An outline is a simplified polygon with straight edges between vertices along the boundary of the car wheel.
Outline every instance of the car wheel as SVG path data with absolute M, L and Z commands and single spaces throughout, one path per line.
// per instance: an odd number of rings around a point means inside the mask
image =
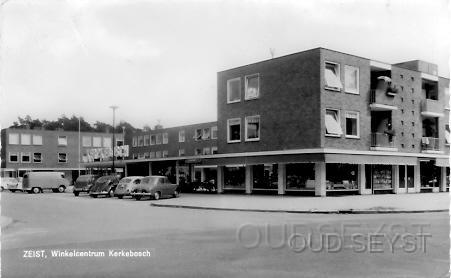
M 73 192 L 75 196 L 79 196 L 79 192 L 77 191 L 75 191 Z
M 175 190 L 173 194 L 173 197 L 176 198 L 179 196 L 179 191 L 177 190 Z
M 112 188 L 110 191 L 109 189 L 108 196 L 109 197 L 114 197 L 114 191 Z
M 33 193 L 36 194 L 41 193 L 41 189 L 37 187 L 34 187 L 32 190 Z
M 141 200 L 142 196 L 136 195 L 134 196 L 135 200 Z
M 63 193 L 65 190 L 65 186 L 62 185 L 58 187 L 58 191 L 59 193 Z
M 118 199 L 123 199 L 123 195 L 118 195 L 118 197 L 117 195 Z
M 160 192 L 155 192 L 154 194 L 154 198 L 155 200 L 159 200 L 161 196 Z

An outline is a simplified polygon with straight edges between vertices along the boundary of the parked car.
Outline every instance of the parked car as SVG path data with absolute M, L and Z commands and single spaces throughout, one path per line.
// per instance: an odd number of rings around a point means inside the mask
M 120 180 L 118 185 L 115 190 L 114 195 L 121 199 L 125 196 L 132 196 L 129 194 L 135 190 L 136 186 L 140 184 L 141 180 L 144 177 L 140 176 L 132 176 L 128 177 L 125 177 Z
M 66 188 L 70 185 L 70 182 L 65 178 L 64 173 L 60 172 L 30 172 L 25 174 L 24 174 L 22 183 L 23 191 L 27 191 L 29 193 L 42 193 L 44 189 L 50 189 L 54 192 L 60 192 L 60 193 L 64 192 Z
M 152 197 L 157 200 L 163 197 L 168 196 L 177 197 L 180 191 L 178 185 L 170 183 L 167 177 L 163 176 L 147 176 L 142 179 L 140 184 L 136 186 L 133 192 L 131 193 L 132 197 L 139 201 L 144 196 Z
M 91 197 L 96 198 L 99 196 L 113 197 L 114 196 L 114 192 L 119 182 L 119 179 L 114 175 L 106 175 L 108 176 L 103 176 L 97 179 L 94 184 L 90 189 L 89 194 Z
M 2 177 L 1 180 L 1 191 L 6 190 L 13 192 L 20 190 L 22 190 L 22 178 L 4 177 Z
M 90 188 L 94 185 L 95 181 L 100 177 L 97 175 L 87 174 L 89 175 L 80 175 L 75 182 L 73 189 L 73 193 L 75 196 L 79 196 L 80 193 L 83 192 L 89 193 Z

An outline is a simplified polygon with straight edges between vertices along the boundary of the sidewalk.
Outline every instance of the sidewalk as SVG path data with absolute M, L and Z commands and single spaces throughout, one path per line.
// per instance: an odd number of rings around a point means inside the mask
M 449 193 L 427 193 L 405 194 L 360 195 L 336 197 L 315 197 L 281 196 L 243 195 L 211 194 L 190 194 L 186 193 L 177 198 L 167 199 L 152 201 L 151 206 L 199 209 L 248 211 L 271 212 L 310 213 L 406 213 L 449 211 L 450 197 Z

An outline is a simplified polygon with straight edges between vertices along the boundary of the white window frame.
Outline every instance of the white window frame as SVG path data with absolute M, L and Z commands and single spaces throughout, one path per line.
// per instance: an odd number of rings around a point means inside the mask
M 68 163 L 67 153 L 62 153 L 58 152 L 57 155 L 57 159 L 58 163 Z M 65 154 L 66 156 L 66 160 L 64 161 L 60 161 L 60 154 Z
M 179 130 L 179 141 L 180 143 L 185 142 L 185 130 Z
M 326 125 L 324 120 L 325 135 L 329 137 L 341 137 L 343 133 L 343 130 L 341 124 L 341 114 L 339 109 L 330 108 L 326 108 L 324 116 L 326 117 L 327 113 L 328 110 L 335 111 L 337 112 L 338 124 L 341 130 L 341 134 L 339 134 L 327 133 L 327 130 Z
M 9 133 L 8 136 L 8 144 L 13 145 L 19 145 L 20 143 L 20 134 L 18 133 Z M 12 138 L 16 138 L 16 140 L 11 140 Z
M 137 147 L 137 143 L 138 141 L 136 136 L 135 135 L 132 139 L 132 145 L 133 147 Z
M 20 144 L 23 145 L 30 145 L 32 144 L 31 139 L 32 141 L 31 134 L 23 133 L 21 133 L 20 138 Z M 28 142 L 24 142 L 26 137 L 27 139 L 28 137 Z
M 211 126 L 211 139 L 217 139 L 218 126 L 217 128 L 217 126 L 213 126 L 212 128 Z M 214 133 L 215 130 L 216 134 Z M 213 135 L 215 134 L 215 136 Z
M 43 145 L 43 137 L 42 135 L 34 134 L 32 136 L 32 144 L 35 145 Z M 39 138 L 41 139 L 38 139 Z
M 217 154 L 218 152 L 218 147 L 216 146 L 212 146 L 211 149 L 211 154 Z
M 198 128 L 194 130 L 194 134 L 193 138 L 195 141 L 199 141 L 202 140 L 202 136 L 203 130 L 202 128 Z M 196 131 L 200 131 L 199 135 L 201 136 L 198 136 L 198 132 Z
M 360 137 L 360 112 L 356 111 L 345 111 L 345 137 L 348 138 L 359 139 Z M 350 115 L 351 114 L 355 114 L 356 116 L 356 123 L 357 135 L 348 135 L 347 132 L 346 127 L 347 129 L 346 120 L 348 119 L 348 115 Z
M 151 145 L 156 145 L 156 134 L 151 134 L 150 137 L 150 145 L 153 146 Z M 152 138 L 154 138 L 153 142 L 152 139 Z
M 202 128 L 202 133 L 201 131 L 202 135 L 202 140 L 210 140 L 211 136 L 211 130 L 208 126 L 207 128 Z
M 157 134 L 156 135 L 156 145 L 161 145 L 162 143 L 162 135 L 163 134 L 159 133 Z
M 8 161 L 11 163 L 19 163 L 20 161 L 20 156 L 18 152 L 9 152 Z M 17 161 L 11 161 L 11 157 L 12 155 L 17 157 Z
M 167 133 L 163 133 L 162 136 L 162 143 L 164 144 L 168 144 L 168 133 L 166 132 Z
M 169 155 L 168 150 L 163 150 L 162 153 L 162 158 L 167 158 Z
M 237 143 L 241 142 L 241 118 L 232 118 L 227 120 L 227 143 Z M 236 140 L 230 140 L 230 123 L 233 121 L 239 121 L 240 131 L 240 138 Z
M 345 91 L 346 93 L 355 94 L 359 95 L 359 87 L 360 85 L 359 80 L 360 78 L 359 67 L 349 65 L 345 65 L 345 72 L 344 76 L 345 80 Z M 347 82 L 346 75 L 347 77 L 346 71 L 349 69 L 356 70 L 357 75 L 356 78 L 356 89 L 347 87 Z
M 241 77 L 236 77 L 238 78 L 234 78 L 227 80 L 227 104 L 236 103 L 241 101 Z M 237 81 L 239 82 L 239 90 L 238 99 L 234 100 L 230 100 L 230 83 L 234 82 Z
M 260 75 L 259 73 L 255 73 L 255 74 L 246 75 L 245 78 L 245 100 L 249 100 L 258 99 L 260 96 Z M 252 78 L 256 77 L 257 77 L 258 82 L 257 95 L 254 97 L 249 97 L 248 92 L 248 79 Z
M 103 147 L 107 148 L 111 148 L 113 145 L 112 137 L 103 137 L 103 142 L 102 140 L 103 146 Z M 111 142 L 108 144 L 110 144 L 108 147 L 107 144 L 104 143 L 107 142 L 107 141 Z
M 254 141 L 258 141 L 260 140 L 261 130 L 261 119 L 260 115 L 252 115 L 254 116 L 249 116 L 245 117 L 245 141 L 250 142 Z M 258 137 L 256 138 L 248 138 L 248 119 L 250 118 L 258 118 L 259 125 L 258 132 Z
M 149 146 L 150 144 L 150 135 L 144 135 L 143 141 L 144 139 L 143 145 L 145 146 Z M 148 141 L 145 140 L 148 139 Z
M 58 135 L 57 138 L 57 142 L 58 146 L 67 146 L 68 142 L 68 140 L 67 136 L 63 135 Z M 65 144 L 60 144 L 60 138 L 65 138 Z
M 37 153 L 33 153 L 33 163 L 42 163 L 43 159 L 42 153 L 40 152 L 35 152 Z M 35 161 L 34 157 L 35 155 L 36 154 L 40 154 L 40 159 L 41 157 L 40 161 Z
M 102 147 L 102 137 L 100 136 L 93 136 L 92 145 L 93 147 L 100 148 Z M 99 142 L 96 142 L 97 141 Z M 97 143 L 99 144 L 96 144 Z
M 162 158 L 162 152 L 160 151 L 156 151 L 155 154 L 155 158 Z
M 138 147 L 140 147 L 144 146 L 144 136 L 142 135 L 140 136 L 138 136 L 138 141 L 137 144 L 138 142 Z
M 92 145 L 92 137 L 90 136 L 82 136 L 82 146 L 85 147 L 91 147 Z M 89 141 L 89 142 L 90 143 L 86 143 L 88 142 L 86 139 L 90 140 Z
M 185 156 L 185 149 L 179 149 L 179 153 L 178 151 L 179 155 L 180 156 Z
M 202 150 L 202 155 L 210 155 L 211 153 L 211 148 L 209 147 L 204 147 Z
M 198 148 L 195 148 L 194 151 L 194 156 L 197 156 L 202 155 L 202 149 Z
M 150 159 L 154 159 L 155 157 L 155 152 L 151 151 L 150 153 L 149 151 L 149 157 Z
M 327 61 L 325 61 L 324 66 L 324 75 L 325 89 L 335 91 L 341 91 L 341 90 L 343 87 L 343 85 L 341 81 L 341 73 L 340 64 L 335 62 Z M 332 87 L 327 85 L 326 76 L 325 78 L 326 72 L 326 65 L 329 64 L 336 66 L 337 68 L 338 81 L 340 82 L 340 87 Z

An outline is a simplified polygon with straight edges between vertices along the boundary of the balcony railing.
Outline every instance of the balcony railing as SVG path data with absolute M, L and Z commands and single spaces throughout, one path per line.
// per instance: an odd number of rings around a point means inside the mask
M 440 142 L 439 138 L 429 137 L 422 137 L 421 142 L 422 150 L 425 151 L 440 151 Z
M 394 100 L 394 94 L 388 94 L 381 90 L 370 90 L 370 104 L 371 110 L 377 111 L 390 110 L 396 110 L 397 108 L 393 100 Z
M 371 147 L 388 148 L 395 148 L 395 142 L 396 136 L 394 135 L 389 135 L 385 133 L 372 133 L 371 136 Z
M 438 100 L 428 99 L 424 99 L 426 100 L 422 100 L 421 107 L 421 113 L 423 116 L 436 117 L 442 117 L 444 114 L 444 107 L 442 103 L 441 104 Z

